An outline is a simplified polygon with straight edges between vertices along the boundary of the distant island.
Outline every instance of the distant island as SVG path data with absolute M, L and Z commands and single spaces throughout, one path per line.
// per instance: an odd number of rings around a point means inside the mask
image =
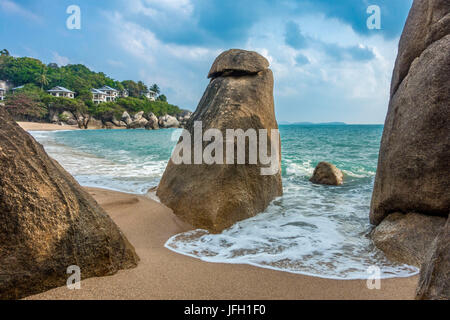
M 304 122 L 296 122 L 280 121 L 279 124 L 282 125 L 347 125 L 346 123 L 342 122 L 328 122 L 322 123 Z
M 119 81 L 112 79 L 102 72 L 95 72 L 81 64 L 59 66 L 55 63 L 44 64 L 40 60 L 28 57 L 12 57 L 7 49 L 0 51 L 0 102 L 16 121 L 41 122 L 78 126 L 85 129 L 89 127 L 96 128 L 126 127 L 133 128 L 145 127 L 148 121 L 153 121 L 148 127 L 154 129 L 158 127 L 158 121 L 161 128 L 166 126 L 175 127 L 179 126 L 189 117 L 191 112 L 169 103 L 157 84 L 148 86 L 141 81 L 135 81 L 131 80 Z

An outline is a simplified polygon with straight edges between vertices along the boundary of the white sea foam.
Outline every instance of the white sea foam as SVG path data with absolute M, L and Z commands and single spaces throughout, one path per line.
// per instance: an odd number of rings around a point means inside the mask
M 74 176 L 81 185 L 89 187 L 97 187 L 130 193 L 146 194 L 149 189 L 157 185 L 167 163 L 166 161 L 158 160 L 152 155 L 138 159 L 128 152 L 124 150 L 118 150 L 114 151 L 114 159 L 103 157 L 99 157 L 87 152 L 85 152 L 57 142 L 54 136 L 51 132 L 32 132 L 32 134 L 38 141 L 44 145 L 46 152 L 63 166 L 68 172 Z
M 376 248 L 368 237 L 371 227 L 368 220 L 368 215 L 374 172 L 356 166 L 344 172 L 349 181 L 343 187 L 333 187 L 311 184 L 308 180 L 315 170 L 312 161 L 295 162 L 285 158 L 286 173 L 283 179 L 284 196 L 272 202 L 265 212 L 254 217 L 237 223 L 220 234 L 211 234 L 204 230 L 196 230 L 174 236 L 167 241 L 166 246 L 170 250 L 209 262 L 220 263 L 247 264 L 269 269 L 333 279 L 367 279 L 369 275 L 367 271 L 370 266 L 378 266 L 381 270 L 383 278 L 412 276 L 419 271 L 416 267 L 391 262 Z
M 198 258 L 204 261 L 218 263 L 246 264 L 287 272 L 316 276 L 333 279 L 365 279 L 370 275 L 366 272 L 370 266 L 374 265 L 380 267 L 383 278 L 412 276 L 418 272 L 417 268 L 388 261 L 381 252 L 376 249 L 367 237 L 368 226 L 361 226 L 361 221 L 353 221 L 349 218 L 344 224 L 333 212 L 328 214 L 319 210 L 301 210 L 293 208 L 281 211 L 283 207 L 283 200 L 278 199 L 263 213 L 247 220 L 239 222 L 229 229 L 219 234 L 210 234 L 204 230 L 196 230 L 176 235 L 169 239 L 166 244 L 167 248 L 176 252 Z

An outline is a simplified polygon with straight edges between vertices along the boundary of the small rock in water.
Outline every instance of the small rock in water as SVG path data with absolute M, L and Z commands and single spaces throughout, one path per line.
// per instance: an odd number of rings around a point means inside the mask
M 327 162 L 320 162 L 315 169 L 313 175 L 310 179 L 311 183 L 330 185 L 343 185 L 343 175 L 342 171 L 332 164 Z

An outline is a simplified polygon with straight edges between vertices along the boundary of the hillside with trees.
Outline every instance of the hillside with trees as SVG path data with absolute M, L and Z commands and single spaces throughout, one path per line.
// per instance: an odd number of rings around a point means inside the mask
M 58 111 L 68 111 L 91 115 L 100 119 L 105 116 L 109 118 L 112 114 L 119 118 L 125 111 L 132 114 L 142 111 L 146 113 L 152 112 L 157 116 L 182 114 L 183 110 L 174 105 L 168 103 L 165 95 L 161 93 L 158 85 L 154 84 L 149 87 L 141 81 L 136 82 L 132 80 L 118 81 L 111 78 L 101 72 L 94 72 L 82 64 L 59 66 L 55 63 L 45 64 L 37 59 L 26 57 L 14 57 L 5 49 L 0 52 L 0 80 L 6 81 L 12 87 L 24 86 L 13 93 L 8 92 L 4 101 L 6 109 L 13 115 L 16 120 L 39 121 L 49 121 L 49 115 Z M 130 96 L 119 98 L 115 101 L 93 104 L 91 88 L 100 88 L 106 85 L 121 92 L 126 90 Z M 60 86 L 75 92 L 75 99 L 55 97 L 48 94 L 46 90 Z M 157 94 L 156 101 L 149 100 L 145 96 L 150 90 Z

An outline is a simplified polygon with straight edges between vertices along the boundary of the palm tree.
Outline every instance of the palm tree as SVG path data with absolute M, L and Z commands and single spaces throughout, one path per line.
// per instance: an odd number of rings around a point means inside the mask
M 3 56 L 10 56 L 10 54 L 8 50 L 6 49 L 4 49 L 0 51 L 0 55 Z
M 157 84 L 153 84 L 150 88 L 150 90 L 156 93 L 157 94 L 161 93 L 160 92 L 160 89 L 158 85 Z
M 43 87 L 48 85 L 49 83 L 49 81 L 47 75 L 47 68 L 43 68 L 41 74 L 38 75 L 36 79 L 36 80 L 41 86 L 41 90 L 43 90 Z

